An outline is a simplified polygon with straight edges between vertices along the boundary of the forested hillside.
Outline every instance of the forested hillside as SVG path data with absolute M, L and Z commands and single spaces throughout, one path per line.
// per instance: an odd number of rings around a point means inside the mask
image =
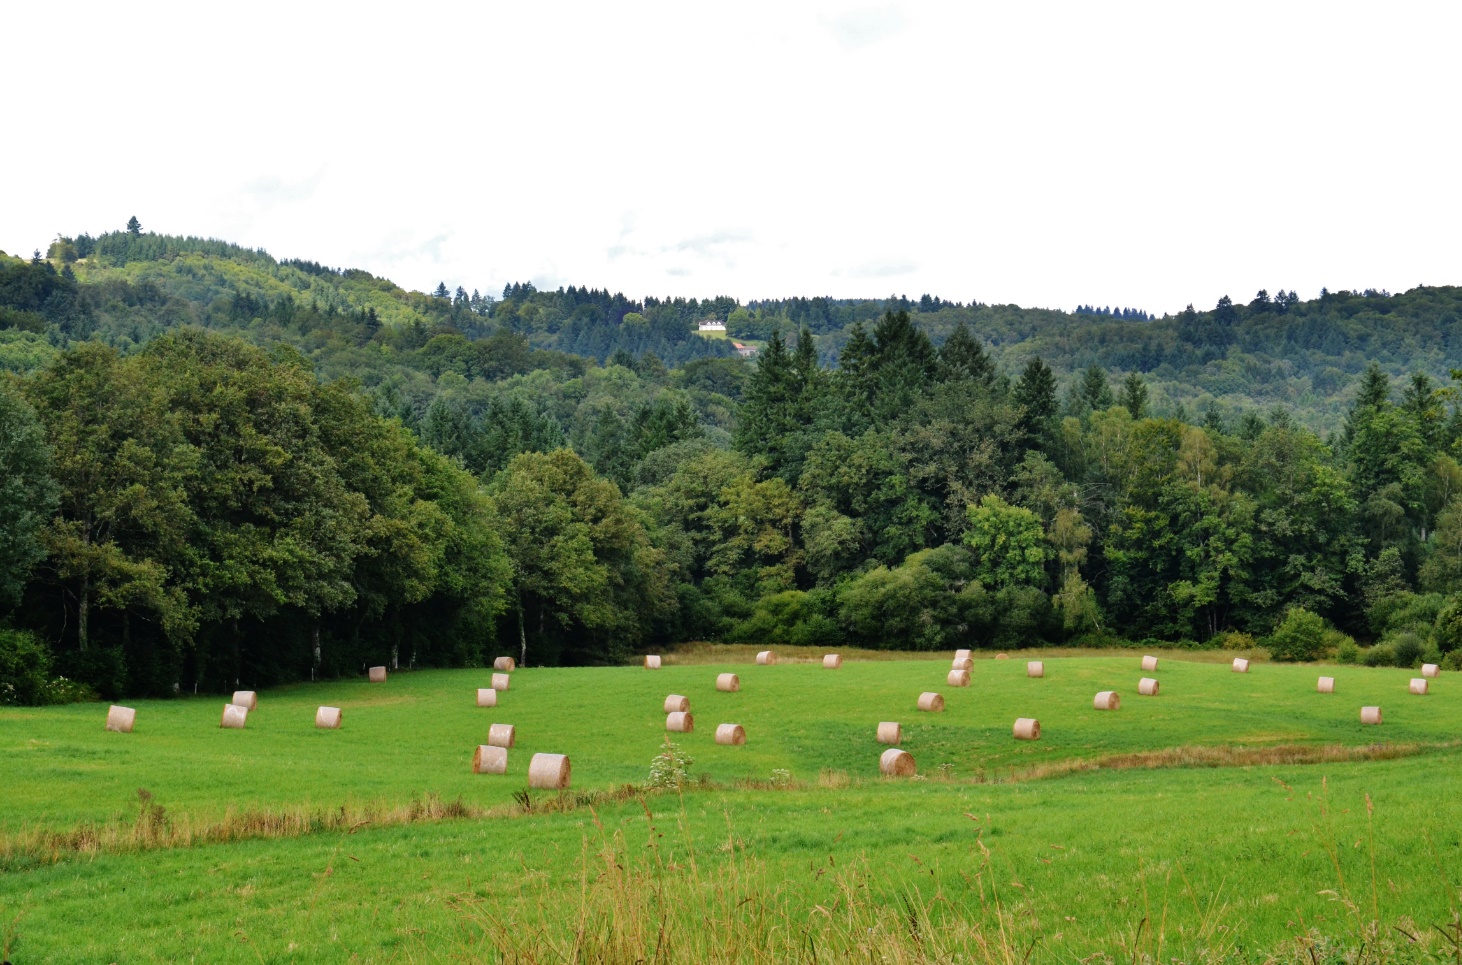
M 357 670 L 363 663 L 471 664 L 508 647 L 530 662 L 597 662 L 682 638 L 932 648 L 1155 638 L 1206 646 L 1263 638 L 1282 656 L 1336 649 L 1356 659 L 1405 662 L 1462 645 L 1462 410 L 1449 371 L 1457 362 L 1462 289 L 1266 296 L 1167 317 L 1083 305 L 1074 313 L 923 299 L 636 300 L 594 289 L 408 292 L 383 279 L 207 240 L 148 235 L 135 224 L 123 232 L 61 239 L 30 259 L 0 257 L 0 565 L 0 700 L 37 700 L 66 691 L 58 673 L 105 693 L 214 689 Z M 754 363 L 694 331 L 710 316 L 766 347 Z M 1361 653 L 1346 635 L 1383 644 Z

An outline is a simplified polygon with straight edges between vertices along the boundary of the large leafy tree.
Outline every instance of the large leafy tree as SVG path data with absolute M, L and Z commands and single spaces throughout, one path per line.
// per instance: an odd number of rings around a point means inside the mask
M 0 613 L 17 602 L 34 566 L 44 555 L 39 536 L 55 507 L 57 492 L 51 473 L 51 458 L 42 429 L 33 410 L 10 385 L 0 380 Z

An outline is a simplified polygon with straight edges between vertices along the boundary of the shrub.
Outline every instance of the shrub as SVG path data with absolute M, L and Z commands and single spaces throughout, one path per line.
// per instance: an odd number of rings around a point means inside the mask
M 1442 660 L 1443 655 L 1439 649 L 1433 644 L 1429 644 L 1423 650 L 1419 659 L 1422 664 L 1440 664 Z
M 31 634 L 24 631 L 0 629 L 0 704 L 33 706 L 50 703 L 52 656 L 48 648 Z
M 1288 611 L 1269 639 L 1268 648 L 1273 659 L 1280 661 L 1306 661 L 1318 659 L 1324 653 L 1325 641 L 1325 626 L 1322 618 L 1302 607 L 1294 607 Z
M 1413 667 L 1418 664 L 1426 646 L 1425 642 L 1417 633 L 1410 631 L 1403 631 L 1389 636 L 1384 642 L 1389 645 L 1394 652 L 1394 665 L 1398 667 Z
M 1214 641 L 1218 647 L 1224 650 L 1235 651 L 1251 650 L 1257 648 L 1257 643 L 1251 635 L 1236 631 L 1228 631 L 1214 636 Z
M 1395 662 L 1395 652 L 1389 645 L 1376 645 L 1365 651 L 1363 655 L 1362 661 L 1366 667 L 1378 667 L 1393 666 Z
M 1458 649 L 1450 652 L 1443 658 L 1442 665 L 1445 669 L 1453 671 L 1462 671 L 1462 649 Z
M 1462 597 L 1452 596 L 1438 613 L 1434 626 L 1434 634 L 1437 645 L 1442 652 L 1447 653 L 1462 650 Z
M 1353 639 L 1348 639 L 1340 644 L 1336 649 L 1336 658 L 1339 663 L 1343 664 L 1352 665 L 1358 663 L 1360 659 L 1360 649 Z

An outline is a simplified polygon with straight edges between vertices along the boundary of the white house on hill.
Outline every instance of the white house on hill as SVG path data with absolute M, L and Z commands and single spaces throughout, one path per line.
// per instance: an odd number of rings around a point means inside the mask
M 726 323 L 713 319 L 709 319 L 699 322 L 699 332 L 705 333 L 711 332 L 726 333 Z

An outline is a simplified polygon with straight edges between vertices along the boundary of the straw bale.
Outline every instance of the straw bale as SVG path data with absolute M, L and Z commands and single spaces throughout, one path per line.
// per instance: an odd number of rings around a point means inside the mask
M 492 746 L 507 748 L 513 747 L 515 743 L 515 726 L 510 724 L 502 724 L 494 723 L 490 725 L 487 743 Z
M 1244 658 L 1234 658 L 1232 665 L 1232 671 L 1236 673 L 1247 673 L 1249 669 L 1249 661 Z
M 777 657 L 774 651 L 770 650 L 758 652 L 756 659 L 756 664 L 766 666 L 775 665 L 777 662 Z
M 1027 676 L 1031 678 L 1040 678 L 1044 676 L 1044 665 L 1042 661 L 1030 661 L 1027 665 Z
M 1367 706 L 1361 708 L 1360 717 L 1361 723 L 1367 725 L 1378 725 L 1382 723 L 1382 712 L 1380 707 L 1376 706 Z
M 569 758 L 565 755 L 540 753 L 534 755 L 530 761 L 529 772 L 529 787 L 537 789 L 561 790 L 570 787 L 571 769 Z
M 877 742 L 887 744 L 897 744 L 901 743 L 901 725 L 897 722 L 879 722 L 877 729 Z
M 317 709 L 315 720 L 316 729 L 339 729 L 342 722 L 342 709 L 335 707 L 322 706 Z
M 512 673 L 516 668 L 516 663 L 514 658 L 510 656 L 501 656 L 494 659 L 494 670 L 506 673 Z
M 918 709 L 922 711 L 933 712 L 942 712 L 944 709 L 944 699 L 940 694 L 932 692 L 926 692 L 921 694 L 918 700 Z
M 1435 664 L 1423 664 L 1421 670 L 1423 678 L 1437 678 L 1439 674 L 1439 665 Z
M 646 669 L 660 669 L 662 665 L 661 657 L 658 655 L 644 655 L 643 666 Z
M 258 701 L 256 692 L 250 691 L 235 691 L 230 702 L 238 706 L 243 707 L 251 712 L 257 710 Z
M 1029 718 L 1020 718 L 1015 721 L 1013 729 L 1014 738 L 1018 740 L 1038 740 L 1040 736 L 1040 725 L 1038 720 Z
M 666 731 L 681 733 L 692 733 L 694 728 L 693 715 L 686 710 L 667 713 L 666 724 Z
M 678 712 L 689 712 L 690 708 L 690 703 L 687 697 L 680 695 L 673 694 L 666 697 L 664 703 L 664 712 L 668 714 Z
M 1416 695 L 1426 695 L 1428 691 L 1428 687 L 1429 681 L 1425 678 L 1411 678 L 1409 686 L 1410 693 Z
M 476 706 L 489 708 L 497 706 L 497 690 L 490 688 L 477 688 Z
M 1145 672 L 1155 672 L 1158 667 L 1158 657 L 1151 655 L 1145 655 L 1142 659 L 1141 669 Z
M 951 669 L 947 675 L 947 685 L 954 687 L 966 687 L 970 685 L 971 674 L 969 670 L 965 669 Z
M 973 661 L 970 657 L 954 658 L 951 664 L 951 668 L 955 670 L 964 670 L 969 671 L 973 669 Z
M 957 649 L 953 658 L 957 660 L 962 659 L 972 659 L 972 651 L 968 649 Z
M 881 774 L 891 777 L 913 777 L 916 773 L 916 767 L 914 759 L 908 752 L 897 748 L 890 748 L 880 756 L 879 767 Z
M 491 745 L 478 745 L 473 756 L 472 769 L 474 774 L 506 774 L 508 754 L 507 748 Z
M 1009 659 L 1007 654 L 1001 653 L 997 653 L 994 659 L 998 660 L 1002 660 Z
M 507 691 L 510 687 L 511 676 L 505 673 L 494 673 L 491 678 L 491 688 L 498 691 Z
M 220 728 L 239 729 L 244 728 L 247 720 L 248 712 L 246 707 L 230 703 L 224 705 L 223 711 L 220 723 Z
M 387 676 L 387 668 L 383 666 L 370 667 L 368 678 L 370 683 L 381 683 L 386 682 Z
M 733 673 L 725 673 L 718 675 L 716 682 L 716 690 L 726 692 L 735 692 L 739 691 L 739 676 Z
M 105 727 L 106 730 L 121 733 L 128 733 L 132 732 L 135 721 L 136 712 L 134 708 L 112 705 L 108 711 Z
M 744 745 L 746 741 L 745 731 L 742 725 L 733 723 L 724 723 L 717 726 L 715 737 L 715 742 L 720 745 Z
M 1318 678 L 1317 689 L 1317 693 L 1328 694 L 1334 693 L 1335 685 L 1334 677 L 1322 676 Z
M 1139 694 L 1146 696 L 1155 696 L 1159 694 L 1160 686 L 1158 680 L 1151 678 L 1142 678 L 1139 682 Z
M 836 654 L 829 654 L 824 656 L 823 661 L 823 667 L 826 669 L 837 669 L 841 667 L 842 663 L 842 659 L 840 655 Z
M 1103 691 L 1096 694 L 1094 700 L 1094 708 L 1100 710 L 1118 710 L 1120 706 L 1120 698 L 1117 692 L 1113 691 Z

